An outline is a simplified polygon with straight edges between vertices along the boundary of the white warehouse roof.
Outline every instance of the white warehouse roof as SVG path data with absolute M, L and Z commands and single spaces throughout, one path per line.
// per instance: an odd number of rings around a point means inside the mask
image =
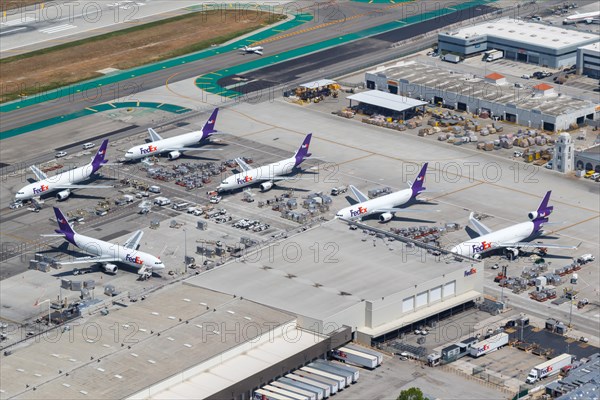
M 337 83 L 333 80 L 327 79 L 322 79 L 316 81 L 300 84 L 299 87 L 301 87 L 309 89 L 314 89 L 325 86 Z
M 463 39 L 473 39 L 484 36 L 497 38 L 519 42 L 526 44 L 557 49 L 568 46 L 587 44 L 590 40 L 597 39 L 596 35 L 589 33 L 520 20 L 508 19 L 502 19 L 494 22 L 488 22 L 469 27 L 453 32 L 446 32 L 445 35 Z
M 409 109 L 427 104 L 426 102 L 410 98 L 376 90 L 369 91 L 355 94 L 348 97 L 349 100 L 353 100 L 396 111 L 401 112 Z
M 599 55 L 600 55 L 600 41 L 597 41 L 599 42 L 589 44 L 584 46 L 581 46 L 580 49 L 582 50 L 586 50 L 587 52 L 596 53 Z

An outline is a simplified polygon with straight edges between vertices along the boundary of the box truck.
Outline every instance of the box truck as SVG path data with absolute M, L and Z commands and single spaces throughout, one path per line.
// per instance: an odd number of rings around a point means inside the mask
M 348 363 L 367 368 L 372 369 L 376 368 L 378 365 L 378 361 L 377 357 L 372 355 L 360 352 L 344 347 L 343 347 L 336 350 L 332 350 L 331 354 L 332 358 L 343 361 Z
M 572 356 L 568 354 L 564 353 L 554 358 L 536 366 L 530 371 L 526 379 L 526 383 L 532 384 L 546 377 L 554 375 L 560 372 L 561 368 L 571 364 L 572 362 Z
M 461 60 L 460 56 L 453 54 L 447 54 L 443 56 L 443 61 L 445 61 L 453 63 L 459 63 Z
M 369 348 L 367 348 L 349 343 L 345 347 L 349 349 L 374 356 L 377 358 L 377 365 L 380 365 L 383 361 L 383 356 L 381 353 Z
M 262 387 L 262 389 L 267 390 L 274 393 L 280 394 L 294 400 L 308 400 L 309 398 L 310 397 L 306 396 L 287 390 L 270 385 L 266 385 Z
M 496 60 L 501 59 L 505 56 L 502 50 L 492 50 L 485 53 L 485 55 L 484 60 L 487 62 L 491 62 Z
M 476 358 L 478 357 L 494 351 L 508 344 L 509 336 L 508 334 L 504 332 L 493 336 L 489 338 L 479 342 L 473 344 L 470 350 L 470 355 Z
M 294 375 L 325 384 L 330 386 L 332 396 L 337 393 L 339 389 L 339 382 L 325 377 L 300 370 L 295 370 L 292 375 Z
M 286 384 L 281 382 L 275 381 L 270 384 L 270 385 L 293 393 L 302 395 L 311 400 L 317 400 L 317 393 L 315 392 L 303 389 L 296 386 Z
M 339 376 L 345 379 L 345 385 L 350 386 L 353 381 L 353 374 L 347 371 L 338 370 L 327 364 L 320 362 L 314 362 L 307 365 L 309 367 Z
M 308 385 L 317 387 L 323 391 L 323 397 L 326 398 L 330 397 L 331 393 L 331 386 L 327 384 L 309 379 L 301 376 L 292 374 L 287 374 L 284 378 L 290 380 L 294 382 L 299 382 Z
M 253 399 L 256 400 L 290 400 L 290 398 L 286 396 L 268 391 L 263 389 L 259 389 L 254 391 Z
M 342 371 L 346 371 L 352 375 L 352 383 L 354 383 L 358 381 L 359 377 L 359 370 L 355 368 L 349 367 L 351 366 L 346 366 L 338 362 L 330 361 L 328 361 L 319 359 L 315 361 L 315 363 L 320 364 L 328 365 L 330 367 L 336 370 Z
M 322 369 L 309 366 L 306 366 L 299 369 L 306 372 L 307 372 L 337 381 L 339 386 L 337 390 L 343 390 L 351 379 L 344 376 L 326 371 Z
M 302 382 L 293 380 L 285 377 L 282 377 L 276 382 L 287 385 L 292 387 L 296 387 L 303 390 L 315 393 L 316 397 L 316 400 L 323 400 L 325 397 L 325 390 L 317 386 Z

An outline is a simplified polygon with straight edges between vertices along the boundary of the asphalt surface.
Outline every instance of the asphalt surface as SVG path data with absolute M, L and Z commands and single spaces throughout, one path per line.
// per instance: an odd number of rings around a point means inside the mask
M 347 63 L 353 60 L 376 53 L 380 53 L 390 48 L 391 44 L 409 39 L 446 26 L 453 23 L 458 23 L 485 15 L 497 10 L 488 6 L 476 6 L 441 17 L 404 27 L 368 38 L 352 42 L 288 61 L 254 71 L 242 76 L 252 82 L 242 86 L 237 86 L 234 90 L 246 94 L 259 90 L 296 81 L 301 78 L 306 70 L 319 71 L 327 70 L 334 65 Z M 235 77 L 239 77 L 234 75 L 221 78 L 217 83 L 223 87 L 236 83 Z
M 135 94 L 147 90 L 239 64 L 245 58 L 236 52 L 230 52 L 196 62 L 186 64 L 122 81 L 117 84 L 99 88 L 95 87 L 89 90 L 71 94 L 52 101 L 34 105 L 25 108 L 2 114 L 1 130 L 5 131 L 54 117 L 71 113 L 103 102 L 115 100 L 127 95 L 130 100 L 135 100 Z M 336 37 L 344 33 L 355 32 L 434 9 L 434 1 L 428 9 L 425 2 L 420 2 L 421 9 L 407 11 L 403 5 L 395 5 L 387 6 L 350 3 L 338 4 L 340 20 L 330 20 L 322 13 L 315 12 L 314 20 L 285 34 L 281 38 L 264 44 L 266 54 L 275 54 L 309 44 Z M 345 68 L 358 68 L 364 60 L 358 59 L 346 64 Z M 429 23 L 430 29 L 435 29 L 436 19 L 424 23 L 423 30 Z M 302 67 L 302 58 L 292 63 L 294 68 Z M 374 60 L 370 49 L 365 49 L 367 59 Z M 455 22 L 451 17 L 439 19 L 442 21 Z M 401 54 L 399 49 L 392 49 L 395 55 Z M 323 75 L 323 70 L 314 72 Z

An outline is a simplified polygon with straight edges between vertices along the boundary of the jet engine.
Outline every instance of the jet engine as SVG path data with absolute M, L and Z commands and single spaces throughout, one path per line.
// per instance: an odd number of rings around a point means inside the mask
M 173 151 L 168 153 L 168 159 L 170 160 L 174 160 L 180 157 L 181 155 L 182 154 L 178 151 Z
M 473 255 L 473 258 L 479 260 L 481 258 L 481 254 L 477 253 Z
M 385 212 L 387 213 L 382 213 L 379 217 L 380 222 L 386 222 L 390 221 L 393 217 L 393 214 L 389 212 Z
M 528 213 L 528 218 L 531 220 L 533 220 L 539 217 L 548 217 L 552 212 L 552 210 L 550 209 L 542 215 L 536 211 L 532 211 Z
M 269 182 L 264 182 L 260 184 L 260 188 L 262 192 L 265 192 L 269 190 L 273 187 L 273 182 L 267 181 Z
M 57 193 L 56 198 L 58 201 L 62 201 L 67 199 L 70 195 L 70 190 L 66 189 L 68 190 L 64 190 Z
M 114 264 L 110 263 L 107 263 L 103 265 L 103 268 L 107 273 L 116 274 L 118 270 L 118 266 Z
M 505 256 L 511 259 L 514 259 L 518 257 L 519 253 L 519 249 L 517 248 L 505 248 L 504 251 Z

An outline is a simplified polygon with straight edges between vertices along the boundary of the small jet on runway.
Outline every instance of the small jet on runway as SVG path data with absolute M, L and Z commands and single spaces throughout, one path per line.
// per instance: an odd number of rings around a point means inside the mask
M 474 218 L 474 213 L 471 213 L 469 219 L 475 230 L 480 236 L 459 244 L 450 250 L 453 253 L 478 259 L 486 255 L 493 250 L 498 249 L 504 249 L 506 253 L 514 257 L 518 256 L 520 249 L 527 248 L 531 249 L 540 248 L 577 249 L 581 243 L 577 246 L 559 245 L 550 243 L 532 242 L 535 239 L 544 235 L 542 229 L 543 225 L 549 223 L 549 216 L 553 211 L 553 206 L 549 206 L 549 202 L 551 191 L 548 191 L 536 211 L 531 211 L 528 215 L 530 221 L 524 222 L 510 226 L 494 232 L 478 220 Z
M 247 46 L 242 46 L 244 47 L 240 48 L 240 52 L 242 52 L 242 54 L 257 54 L 261 56 L 263 55 L 263 50 L 265 49 L 261 46 L 255 46 L 251 47 Z
M 341 210 L 336 214 L 336 218 L 340 218 L 348 220 L 357 219 L 361 219 L 372 214 L 380 214 L 379 219 L 382 223 L 389 221 L 393 218 L 395 213 L 412 212 L 436 212 L 439 210 L 420 210 L 401 208 L 400 207 L 414 201 L 418 195 L 427 190 L 423 186 L 427 169 L 428 163 L 425 163 L 417 177 L 414 183 L 408 182 L 409 188 L 372 199 L 370 199 L 355 187 L 351 185 L 349 187 L 359 202 Z
M 312 133 L 306 136 L 302 144 L 293 157 L 273 163 L 257 168 L 252 168 L 239 157 L 235 160 L 243 171 L 227 178 L 221 182 L 217 189 L 219 192 L 226 191 L 230 191 L 257 183 L 260 183 L 260 188 L 263 192 L 271 189 L 276 181 L 302 179 L 294 176 L 284 176 L 293 172 L 294 168 L 298 167 L 303 161 L 312 155 L 308 152 Z
M 214 129 L 219 109 L 215 108 L 210 117 L 200 131 L 195 131 L 164 139 L 150 127 L 148 131 L 152 142 L 142 145 L 134 146 L 127 151 L 125 155 L 126 160 L 131 161 L 163 153 L 168 153 L 168 160 L 174 160 L 180 157 L 183 151 L 218 151 L 221 149 L 210 149 L 202 147 L 187 147 L 200 144 L 211 136 L 218 132 Z
M 108 139 L 105 139 L 90 163 L 80 167 L 49 177 L 37 167 L 31 166 L 30 168 L 39 180 L 18 190 L 14 199 L 22 201 L 40 197 L 49 193 L 60 190 L 55 197 L 60 201 L 65 200 L 70 196 L 72 189 L 81 189 L 114 188 L 114 186 L 100 185 L 81 185 L 77 183 L 87 180 L 100 169 L 102 165 L 106 164 L 105 156 L 108 143 Z
M 59 261 L 58 264 L 63 265 L 90 263 L 101 263 L 105 272 L 115 274 L 118 270 L 118 266 L 112 263 L 117 262 L 138 268 L 138 273 L 142 276 L 147 276 L 153 272 L 159 271 L 165 268 L 164 263 L 158 258 L 149 254 L 137 250 L 138 246 L 143 235 L 143 231 L 139 230 L 134 233 L 123 245 L 119 245 L 76 233 L 62 212 L 55 206 L 54 210 L 58 224 L 59 229 L 55 230 L 56 234 L 41 235 L 47 237 L 63 237 L 69 242 L 84 251 L 93 255 L 86 257 L 76 258 L 70 261 Z

